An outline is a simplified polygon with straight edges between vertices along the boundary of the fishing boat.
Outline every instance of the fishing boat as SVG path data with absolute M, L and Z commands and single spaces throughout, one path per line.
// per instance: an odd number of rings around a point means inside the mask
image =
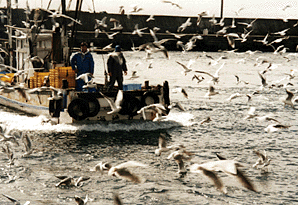
M 14 50 L 14 55 L 15 66 L 1 64 L 2 70 L 0 76 L 0 104 L 12 108 L 37 116 L 41 115 L 46 116 L 49 121 L 56 123 L 83 123 L 125 120 L 153 120 L 156 116 L 156 111 L 150 108 L 145 112 L 137 112 L 142 108 L 152 104 L 156 104 L 164 106 L 166 110 L 165 115 L 169 112 L 168 106 L 170 105 L 168 81 L 164 81 L 161 85 L 149 85 L 149 81 L 144 82 L 144 84 L 124 84 L 123 95 L 121 102 L 121 108 L 119 112 L 110 114 L 111 108 L 109 100 L 115 101 L 119 91 L 116 85 L 112 91 L 107 90 L 107 82 L 100 84 L 101 83 L 92 82 L 93 91 L 89 91 L 87 83 L 83 91 L 77 91 L 75 88 L 77 76 L 70 65 L 69 60 L 72 50 L 68 45 L 69 41 L 65 30 L 67 26 L 58 27 L 52 30 L 42 29 L 35 24 L 28 28 L 18 28 L 7 24 L 8 29 L 15 33 L 8 38 L 13 38 L 15 47 L 9 50 Z

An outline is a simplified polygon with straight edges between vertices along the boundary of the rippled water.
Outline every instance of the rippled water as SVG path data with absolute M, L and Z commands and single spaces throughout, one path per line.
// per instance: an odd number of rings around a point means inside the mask
M 285 88 L 266 89 L 260 94 L 254 95 L 249 103 L 244 95 L 229 102 L 225 100 L 233 93 L 250 94 L 262 84 L 257 72 L 269 66 L 268 62 L 259 66 L 254 66 L 256 58 L 261 56 L 279 66 L 265 74 L 269 84 L 282 78 L 292 69 L 296 69 L 297 60 L 295 56 L 290 56 L 291 61 L 287 62 L 283 56 L 266 53 L 247 54 L 223 53 L 207 53 L 216 59 L 223 55 L 227 57 L 214 66 L 207 64 L 211 61 L 200 52 L 191 52 L 184 54 L 177 52 L 170 52 L 170 60 L 166 60 L 161 53 L 155 53 L 152 60 L 144 60 L 145 53 L 123 52 L 128 62 L 129 74 L 125 79 L 125 83 L 140 82 L 150 79 L 150 84 L 162 83 L 168 79 L 171 90 L 170 96 L 172 102 L 180 102 L 186 110 L 185 112 L 173 109 L 166 120 L 161 122 L 118 122 L 102 124 L 80 125 L 59 125 L 41 124 L 42 117 L 30 116 L 1 107 L 1 123 L 6 125 L 17 137 L 20 132 L 26 132 L 31 138 L 35 151 L 29 158 L 20 158 L 24 151 L 24 147 L 21 141 L 19 146 L 13 144 L 12 149 L 16 158 L 15 165 L 9 167 L 6 153 L 0 153 L 0 192 L 18 199 L 23 203 L 30 200 L 32 204 L 75 204 L 74 195 L 85 197 L 87 193 L 90 199 L 88 204 L 113 204 L 113 194 L 118 193 L 124 204 L 293 204 L 298 203 L 297 154 L 297 110 L 290 107 L 285 107 L 279 98 L 286 97 Z M 243 171 L 256 187 L 259 193 L 246 190 L 234 177 L 219 173 L 228 191 L 227 196 L 216 190 L 212 182 L 206 176 L 190 173 L 181 179 L 177 173 L 177 164 L 172 160 L 167 159 L 168 153 L 157 156 L 153 153 L 157 147 L 159 134 L 166 132 L 171 135 L 168 140 L 169 145 L 180 143 L 195 154 L 191 160 L 186 162 L 188 166 L 193 163 L 200 163 L 216 160 L 215 152 L 231 159 L 235 158 L 244 165 Z M 129 160 L 140 161 L 149 167 L 132 169 L 137 174 L 147 179 L 142 185 L 90 171 L 99 161 L 107 162 L 116 165 Z M 204 97 L 209 85 L 210 76 L 204 75 L 205 80 L 199 84 L 191 79 L 194 73 L 182 74 L 183 68 L 174 61 L 186 63 L 191 59 L 197 59 L 192 66 L 192 70 L 202 70 L 214 73 L 224 61 L 224 67 L 220 72 L 219 84 L 214 85 L 220 94 L 209 99 Z M 260 122 L 255 119 L 243 120 L 250 107 L 256 107 L 256 112 L 261 116 L 271 113 L 283 124 L 292 126 L 288 129 L 267 134 L 263 129 L 273 122 Z M 265 149 L 272 160 L 267 174 L 251 167 L 258 158 L 252 151 Z M 82 187 L 54 187 L 60 181 L 54 175 L 63 175 L 75 177 L 89 176 L 90 180 L 83 182 Z M 108 56 L 93 54 L 96 61 L 96 80 L 103 83 L 103 61 Z M 237 84 L 234 75 L 238 75 L 244 81 L 249 81 L 247 85 Z M 132 80 L 128 80 L 133 70 L 137 71 L 139 78 Z M 188 92 L 188 100 L 175 88 L 182 88 Z M 207 124 L 198 124 L 209 115 L 213 121 Z M 290 80 L 294 85 L 290 90 L 297 90 L 297 79 Z M 0 197 L 1 204 L 9 201 L 5 197 Z M 241 59 L 246 59 L 246 63 L 236 63 Z M 146 68 L 152 62 L 153 69 Z

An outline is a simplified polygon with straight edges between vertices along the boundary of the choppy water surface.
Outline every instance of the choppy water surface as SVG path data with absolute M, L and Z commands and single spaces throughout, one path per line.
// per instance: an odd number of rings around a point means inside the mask
M 168 79 L 171 90 L 171 102 L 180 102 L 186 108 L 185 112 L 173 109 L 166 120 L 161 122 L 118 122 L 103 124 L 81 125 L 59 125 L 41 124 L 42 117 L 33 117 L 1 107 L 1 123 L 6 125 L 16 136 L 23 131 L 31 137 L 35 151 L 29 158 L 21 158 L 25 148 L 19 138 L 19 146 L 12 144 L 12 149 L 16 158 L 15 165 L 7 166 L 8 159 L 5 153 L 0 153 L 0 192 L 18 199 L 23 203 L 30 200 L 32 204 L 75 204 L 74 195 L 85 197 L 87 193 L 90 199 L 88 204 L 113 204 L 113 194 L 118 193 L 124 204 L 293 204 L 298 203 L 297 154 L 297 110 L 283 105 L 280 99 L 287 96 L 284 88 L 265 89 L 259 94 L 253 96 L 251 101 L 247 102 L 246 94 L 250 94 L 261 86 L 261 81 L 258 72 L 264 70 L 269 64 L 254 66 L 257 57 L 263 57 L 274 65 L 273 69 L 265 74 L 268 84 L 286 77 L 285 73 L 290 73 L 292 69 L 296 69 L 297 62 L 296 55 L 288 56 L 292 61 L 288 61 L 281 55 L 274 55 L 270 53 L 243 54 L 229 53 L 207 53 L 217 59 L 223 55 L 227 57 L 214 66 L 207 64 L 211 61 L 200 52 L 191 52 L 184 54 L 177 52 L 170 52 L 170 60 L 166 60 L 160 53 L 153 54 L 154 59 L 144 60 L 145 53 L 123 52 L 128 62 L 129 74 L 125 79 L 125 83 L 140 82 L 150 79 L 150 84 L 162 83 Z M 231 159 L 235 158 L 244 165 L 243 170 L 256 187 L 259 193 L 246 190 L 234 177 L 219 173 L 229 193 L 225 195 L 216 190 L 211 180 L 202 175 L 189 173 L 183 178 L 179 178 L 175 161 L 166 159 L 170 152 L 157 157 L 153 152 L 157 148 L 159 135 L 166 132 L 172 136 L 168 139 L 168 145 L 180 143 L 196 155 L 185 164 L 200 163 L 216 160 L 215 152 Z M 147 179 L 142 185 L 90 171 L 99 161 L 107 162 L 116 165 L 129 160 L 140 161 L 149 167 L 132 169 L 137 174 Z M 199 84 L 192 78 L 194 73 L 182 74 L 183 68 L 174 61 L 186 63 L 191 59 L 196 59 L 191 69 L 208 71 L 213 74 L 225 61 L 223 69 L 219 73 L 219 83 L 214 86 L 219 93 L 209 99 L 204 97 L 209 85 L 210 76 L 204 75 L 205 80 Z M 260 122 L 255 119 L 243 120 L 250 107 L 256 107 L 256 113 L 262 116 L 270 113 L 283 124 L 292 126 L 288 129 L 267 134 L 263 129 L 273 122 Z M 267 174 L 251 167 L 258 158 L 252 151 L 265 149 L 272 160 Z M 54 175 L 63 175 L 75 177 L 89 176 L 91 180 L 85 181 L 81 187 L 54 187 L 60 181 Z M 103 83 L 103 59 L 107 59 L 106 55 L 93 54 L 96 61 L 96 80 Z M 245 95 L 230 102 L 226 100 L 230 95 L 237 92 Z M 139 78 L 132 80 L 128 80 L 133 70 L 137 71 Z M 184 88 L 190 98 L 186 99 L 176 88 Z M 236 84 L 236 74 L 244 81 L 248 81 L 248 84 Z M 206 124 L 198 124 L 209 115 L 213 121 Z M 294 91 L 297 87 L 297 78 L 291 80 L 294 86 L 287 88 Z M 8 201 L 5 197 L 0 197 L 1 204 Z M 153 68 L 147 69 L 151 62 Z

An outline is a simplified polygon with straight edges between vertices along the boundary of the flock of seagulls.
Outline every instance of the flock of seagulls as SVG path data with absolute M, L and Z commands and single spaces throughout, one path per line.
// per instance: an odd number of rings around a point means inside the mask
M 172 152 L 167 157 L 168 160 L 173 160 L 176 162 L 178 170 L 177 173 L 180 177 L 184 177 L 188 173 L 196 173 L 204 175 L 212 181 L 216 189 L 225 194 L 227 194 L 227 190 L 222 181 L 217 174 L 217 172 L 221 171 L 238 179 L 239 181 L 245 188 L 255 192 L 258 192 L 255 186 L 251 180 L 247 177 L 241 169 L 244 165 L 235 160 L 229 160 L 225 158 L 218 154 L 215 154 L 219 160 L 207 162 L 200 164 L 192 162 L 195 153 L 187 151 L 185 147 L 181 144 L 175 144 L 168 146 L 166 140 L 169 134 L 160 133 L 158 147 L 155 151 L 155 155 L 162 157 L 162 153 Z M 97 171 L 104 175 L 106 171 L 108 176 L 115 177 L 135 183 L 143 183 L 147 180 L 135 174 L 127 168 L 140 167 L 145 168 L 149 166 L 139 162 L 133 161 L 128 161 L 113 167 L 110 163 L 106 162 L 100 162 L 90 169 L 92 171 Z M 254 150 L 253 152 L 258 156 L 257 162 L 250 167 L 266 172 L 268 172 L 268 168 L 270 164 L 271 159 L 267 156 L 265 149 L 262 154 L 262 152 Z
M 218 174 L 219 171 L 223 172 L 238 179 L 243 187 L 254 192 L 258 192 L 254 184 L 245 174 L 241 169 L 244 165 L 236 160 L 230 160 L 218 155 L 219 160 L 202 163 L 192 162 L 195 154 L 186 150 L 185 146 L 181 144 L 167 145 L 166 140 L 167 136 L 161 133 L 159 139 L 158 147 L 154 152 L 158 157 L 162 157 L 163 153 L 171 152 L 166 159 L 173 160 L 177 163 L 178 174 L 182 177 L 189 173 L 200 174 L 211 180 L 215 188 L 224 194 L 228 193 L 227 189 Z M 100 162 L 90 169 L 92 171 L 97 171 L 110 177 L 120 178 L 137 184 L 145 182 L 147 180 L 138 175 L 134 174 L 133 169 L 128 169 L 137 167 L 145 169 L 148 165 L 135 161 L 129 161 L 116 165 L 112 165 L 108 162 Z M 267 68 L 257 73 L 260 79 L 260 90 L 256 90 L 251 94 L 234 93 L 226 100 L 230 102 L 239 97 L 246 96 L 249 102 L 253 96 L 259 94 L 266 89 L 272 89 L 275 87 L 282 87 L 285 91 L 286 97 L 281 100 L 285 107 L 288 106 L 294 109 L 298 99 L 294 97 L 295 93 L 288 88 L 289 84 L 269 83 L 265 76 L 276 68 L 277 65 L 270 63 Z M 214 87 L 219 83 L 220 71 L 226 66 L 226 62 L 221 64 L 214 74 L 203 70 L 194 70 L 192 66 L 196 61 L 192 58 L 187 65 L 179 61 L 175 61 L 183 68 L 182 72 L 184 76 L 194 73 L 192 80 L 196 80 L 200 83 L 210 77 L 208 92 L 204 96 L 210 100 L 212 96 L 221 94 Z M 236 27 L 235 19 L 233 18 L 232 25 L 225 25 L 224 17 L 218 23 L 214 16 L 209 22 L 221 28 L 216 32 L 226 38 L 231 48 L 236 48 L 235 39 L 244 44 L 253 32 L 254 25 L 259 22 L 257 18 L 249 23 L 241 22 L 236 22 L 240 25 L 245 26 L 244 33 L 240 34 L 236 33 L 228 33 L 227 31 Z M 158 29 L 152 30 L 147 27 L 139 28 L 139 24 L 135 24 L 134 30 L 131 35 L 137 35 L 143 38 L 144 32 L 147 28 L 154 41 L 143 44 L 135 49 L 139 51 L 145 50 L 147 60 L 153 55 L 151 53 L 162 52 L 168 60 L 169 56 L 167 49 L 162 44 L 170 39 L 158 40 L 156 36 Z M 288 39 L 287 32 L 293 28 L 288 28 L 283 30 L 269 33 L 262 40 L 254 39 L 254 41 L 273 48 L 273 54 L 284 55 L 288 50 L 283 46 L 275 48 L 275 46 Z M 271 114 L 261 116 L 257 113 L 255 106 L 250 108 L 243 120 L 257 119 L 259 121 L 273 121 L 275 122 L 264 129 L 267 132 L 275 132 L 281 129 L 287 129 L 291 125 L 284 125 Z M 204 38 L 200 35 L 193 36 L 185 45 L 180 39 L 187 34 L 182 33 L 192 24 L 190 17 L 186 21 L 177 28 L 177 33 L 172 33 L 168 31 L 166 32 L 173 36 L 177 43 L 184 53 L 194 48 L 196 41 Z M 11 148 L 12 144 L 19 146 L 18 137 L 9 135 L 9 131 L 2 127 L 0 142 L 5 144 L 2 147 L 2 152 L 6 154 L 8 159 L 8 165 L 13 166 L 16 159 Z M 110 29 L 115 33 L 109 34 L 104 30 L 108 28 L 107 16 L 102 19 L 95 19 L 95 38 L 102 32 L 106 34 L 108 39 L 112 40 L 123 28 L 120 21 L 116 19 L 109 20 L 114 26 Z M 144 119 L 147 119 L 146 111 L 154 112 L 153 121 L 162 121 L 167 114 L 167 108 L 160 104 L 153 104 L 144 107 L 136 112 L 142 114 Z M 255 163 L 251 167 L 268 173 L 271 160 L 265 150 L 261 151 L 253 150 L 258 158 Z M 90 177 L 80 177 L 76 179 L 69 176 L 56 176 L 60 181 L 54 186 L 61 187 L 82 186 L 82 182 L 90 179 Z M 101 93 L 111 107 L 111 111 L 106 114 L 115 114 L 121 110 L 121 104 L 123 100 L 123 91 L 119 90 L 116 97 L 115 101 Z M 20 138 L 24 145 L 24 152 L 21 157 L 30 157 L 34 152 L 30 137 L 23 133 Z M 26 94 L 24 86 L 9 86 L 3 83 L 0 87 L 0 92 L 20 92 L 26 100 L 30 100 Z M 56 12 L 46 10 L 54 20 L 61 17 L 69 19 L 76 23 L 81 24 L 81 22 L 69 17 Z M 84 80 L 88 88 L 94 86 L 93 76 L 87 75 L 78 76 L 78 79 Z M 205 54 L 206 57 L 211 59 L 209 66 L 215 66 L 227 57 L 223 56 L 215 60 L 212 56 Z M 59 91 L 46 85 L 38 90 L 30 91 L 33 92 L 41 92 L 47 90 L 52 90 L 57 97 Z M 291 73 L 284 73 L 287 83 L 294 79 L 296 70 L 291 70 Z M 87 204 L 89 198 L 87 194 L 85 200 L 77 196 L 74 197 L 77 204 L 82 205 Z M 136 5 L 129 12 L 128 16 L 144 10 Z M 235 74 L 236 82 L 237 85 L 241 83 L 248 85 L 250 82 L 241 80 L 239 76 Z M 214 119 L 209 116 L 198 123 L 203 126 L 205 123 L 209 123 Z M 114 204 L 122 204 L 122 202 L 117 194 L 114 195 Z M 179 5 L 170 1 L 161 1 L 181 9 L 183 8 Z M 16 200 L 9 196 L 1 194 L 15 204 L 21 204 Z M 281 36 L 280 37 L 268 43 L 269 35 Z M 256 66 L 261 66 L 269 61 L 263 60 L 260 61 L 256 60 Z M 196 24 L 199 25 L 205 13 L 200 13 Z M 187 98 L 189 97 L 183 87 L 180 92 Z M 182 105 L 177 103 L 176 105 L 180 110 L 185 111 Z M 153 15 L 147 19 L 147 22 L 155 20 Z M 235 12 L 236 16 L 245 8 L 241 8 Z M 125 14 L 123 5 L 120 9 L 120 13 Z M 112 44 L 109 44 L 106 49 L 112 49 Z M 228 52 L 234 52 L 238 49 L 236 49 Z M 131 79 L 135 78 L 135 72 Z M 26 205 L 31 202 L 25 202 Z

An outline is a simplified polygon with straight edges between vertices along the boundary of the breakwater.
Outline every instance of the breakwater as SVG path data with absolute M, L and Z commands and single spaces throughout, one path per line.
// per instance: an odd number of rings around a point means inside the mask
M 130 15 L 112 14 L 104 12 L 95 13 L 85 12 L 80 12 L 79 19 L 83 25 L 76 25 L 77 31 L 75 45 L 73 46 L 78 46 L 81 41 L 93 42 L 95 47 L 102 48 L 111 43 L 116 44 L 120 44 L 125 50 L 130 50 L 133 45 L 138 46 L 144 43 L 154 41 L 148 29 L 160 28 L 156 33 L 157 40 L 169 38 L 173 39 L 162 44 L 169 50 L 181 50 L 181 47 L 177 46 L 177 41 L 181 41 L 185 45 L 191 37 L 199 35 L 202 37 L 201 40 L 196 40 L 195 45 L 192 50 L 201 51 L 212 51 L 237 49 L 241 51 L 251 50 L 272 51 L 280 45 L 284 45 L 290 51 L 296 51 L 296 47 L 298 43 L 298 26 L 296 26 L 297 20 L 293 19 L 286 20 L 280 19 L 258 19 L 253 23 L 251 27 L 238 23 L 249 23 L 256 19 L 252 18 L 225 18 L 223 26 L 215 24 L 211 22 L 212 18 L 208 17 L 203 17 L 197 26 L 198 17 L 188 17 L 160 16 L 154 16 L 154 20 L 148 22 L 149 15 Z M 106 28 L 100 28 L 101 31 L 105 30 L 109 35 L 117 31 L 111 30 L 115 24 L 109 20 L 112 18 L 118 20 L 123 27 L 121 31 L 110 40 L 105 32 L 100 32 L 96 37 L 95 30 L 96 19 L 101 20 L 106 17 Z M 245 43 L 240 40 L 235 40 L 235 47 L 230 45 L 224 33 L 217 33 L 224 27 L 226 27 L 226 33 L 242 34 L 246 32 L 250 32 Z M 12 24 L 19 27 L 24 27 L 23 21 L 27 20 L 23 9 L 12 9 Z M 52 25 L 52 21 L 47 12 L 41 10 L 41 15 L 44 20 L 44 24 L 45 28 L 51 29 Z M 274 46 L 268 46 L 255 40 L 262 40 L 269 33 L 267 40 L 269 43 L 279 38 L 286 37 L 283 41 L 271 44 Z M 183 32 L 177 32 L 178 27 L 188 20 L 186 19 L 190 18 L 191 25 L 186 28 Z M 139 29 L 146 28 L 143 32 L 142 36 L 132 34 L 135 29 L 137 23 Z M 0 38 L 6 39 L 5 27 L 1 25 Z M 171 34 L 167 33 L 167 31 L 173 33 L 186 34 L 178 39 Z M 275 33 L 289 28 L 285 36 Z M 67 14 L 72 17 L 76 16 L 74 11 L 68 11 Z M 32 10 L 30 19 L 33 19 L 34 13 Z M 217 22 L 220 22 L 220 18 L 215 18 Z M 56 20 L 61 23 L 61 18 Z M 66 21 L 70 24 L 70 19 Z M 234 27 L 230 27 L 234 24 Z M 67 27 L 70 29 L 73 27 Z

